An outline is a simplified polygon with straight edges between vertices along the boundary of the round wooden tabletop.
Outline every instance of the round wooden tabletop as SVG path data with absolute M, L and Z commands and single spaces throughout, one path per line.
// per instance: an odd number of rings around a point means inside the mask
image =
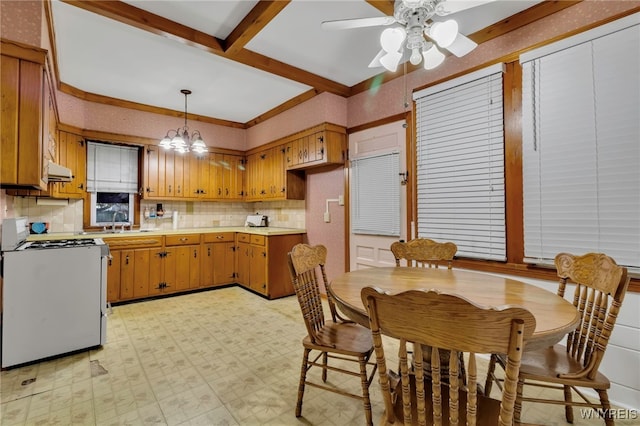
M 376 287 L 393 294 L 412 289 L 437 289 L 443 292 L 458 294 L 477 304 L 487 306 L 518 305 L 528 309 L 536 318 L 536 328 L 534 334 L 527 344 L 528 348 L 542 348 L 557 343 L 569 332 L 573 330 L 578 322 L 578 311 L 572 304 L 550 291 L 516 280 L 483 273 L 456 269 L 415 268 L 405 267 L 380 267 L 352 271 L 335 278 L 330 284 L 328 290 L 334 298 L 339 309 L 350 319 L 368 327 L 368 317 L 360 296 L 361 289 L 368 286 Z

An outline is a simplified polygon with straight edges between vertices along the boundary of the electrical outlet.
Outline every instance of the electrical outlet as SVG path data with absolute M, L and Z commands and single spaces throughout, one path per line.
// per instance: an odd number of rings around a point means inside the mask
M 344 197 L 343 195 L 339 195 L 338 198 L 338 204 L 342 206 L 343 204 L 344 206 Z
M 324 221 L 326 222 L 330 222 L 330 214 L 328 211 L 324 213 Z

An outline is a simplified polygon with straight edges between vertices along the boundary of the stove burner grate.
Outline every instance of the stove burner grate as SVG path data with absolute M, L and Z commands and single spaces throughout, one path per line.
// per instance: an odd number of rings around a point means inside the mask
M 71 239 L 69 240 L 48 240 L 34 241 L 29 243 L 24 249 L 39 249 L 56 248 L 79 247 L 88 246 L 92 246 L 96 245 L 95 240 L 91 239 Z

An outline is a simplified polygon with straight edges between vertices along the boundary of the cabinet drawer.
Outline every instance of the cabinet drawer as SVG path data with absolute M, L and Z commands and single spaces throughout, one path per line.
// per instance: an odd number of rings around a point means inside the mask
M 150 237 L 128 238 L 103 238 L 104 242 L 108 245 L 111 250 L 126 249 L 151 248 L 156 247 L 162 247 L 163 241 L 163 236 L 158 236 L 156 237 Z
M 250 243 L 250 239 L 251 235 L 250 234 L 242 233 L 238 233 L 237 236 L 237 242 L 246 243 Z
M 223 232 L 219 233 L 211 233 L 203 234 L 203 242 L 206 243 L 225 242 L 230 241 L 234 241 L 235 236 L 235 232 Z
M 165 236 L 165 246 L 176 246 L 185 245 L 200 244 L 200 234 L 183 234 L 181 235 L 169 235 Z
M 252 235 L 251 233 L 250 238 L 250 240 L 251 244 L 260 245 L 265 245 L 265 236 L 261 235 Z

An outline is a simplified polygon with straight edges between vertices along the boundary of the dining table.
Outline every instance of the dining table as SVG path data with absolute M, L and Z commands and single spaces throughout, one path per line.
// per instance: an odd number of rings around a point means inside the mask
M 415 289 L 436 290 L 445 293 L 459 294 L 477 305 L 493 307 L 515 305 L 523 307 L 532 313 L 536 321 L 535 331 L 526 344 L 526 349 L 539 349 L 550 346 L 562 340 L 564 336 L 575 328 L 579 320 L 579 313 L 573 304 L 554 293 L 543 288 L 514 279 L 488 273 L 458 269 L 406 267 L 374 267 L 347 272 L 333 279 L 327 289 L 340 311 L 351 320 L 369 328 L 369 319 L 360 295 L 362 288 L 372 286 L 392 294 Z

